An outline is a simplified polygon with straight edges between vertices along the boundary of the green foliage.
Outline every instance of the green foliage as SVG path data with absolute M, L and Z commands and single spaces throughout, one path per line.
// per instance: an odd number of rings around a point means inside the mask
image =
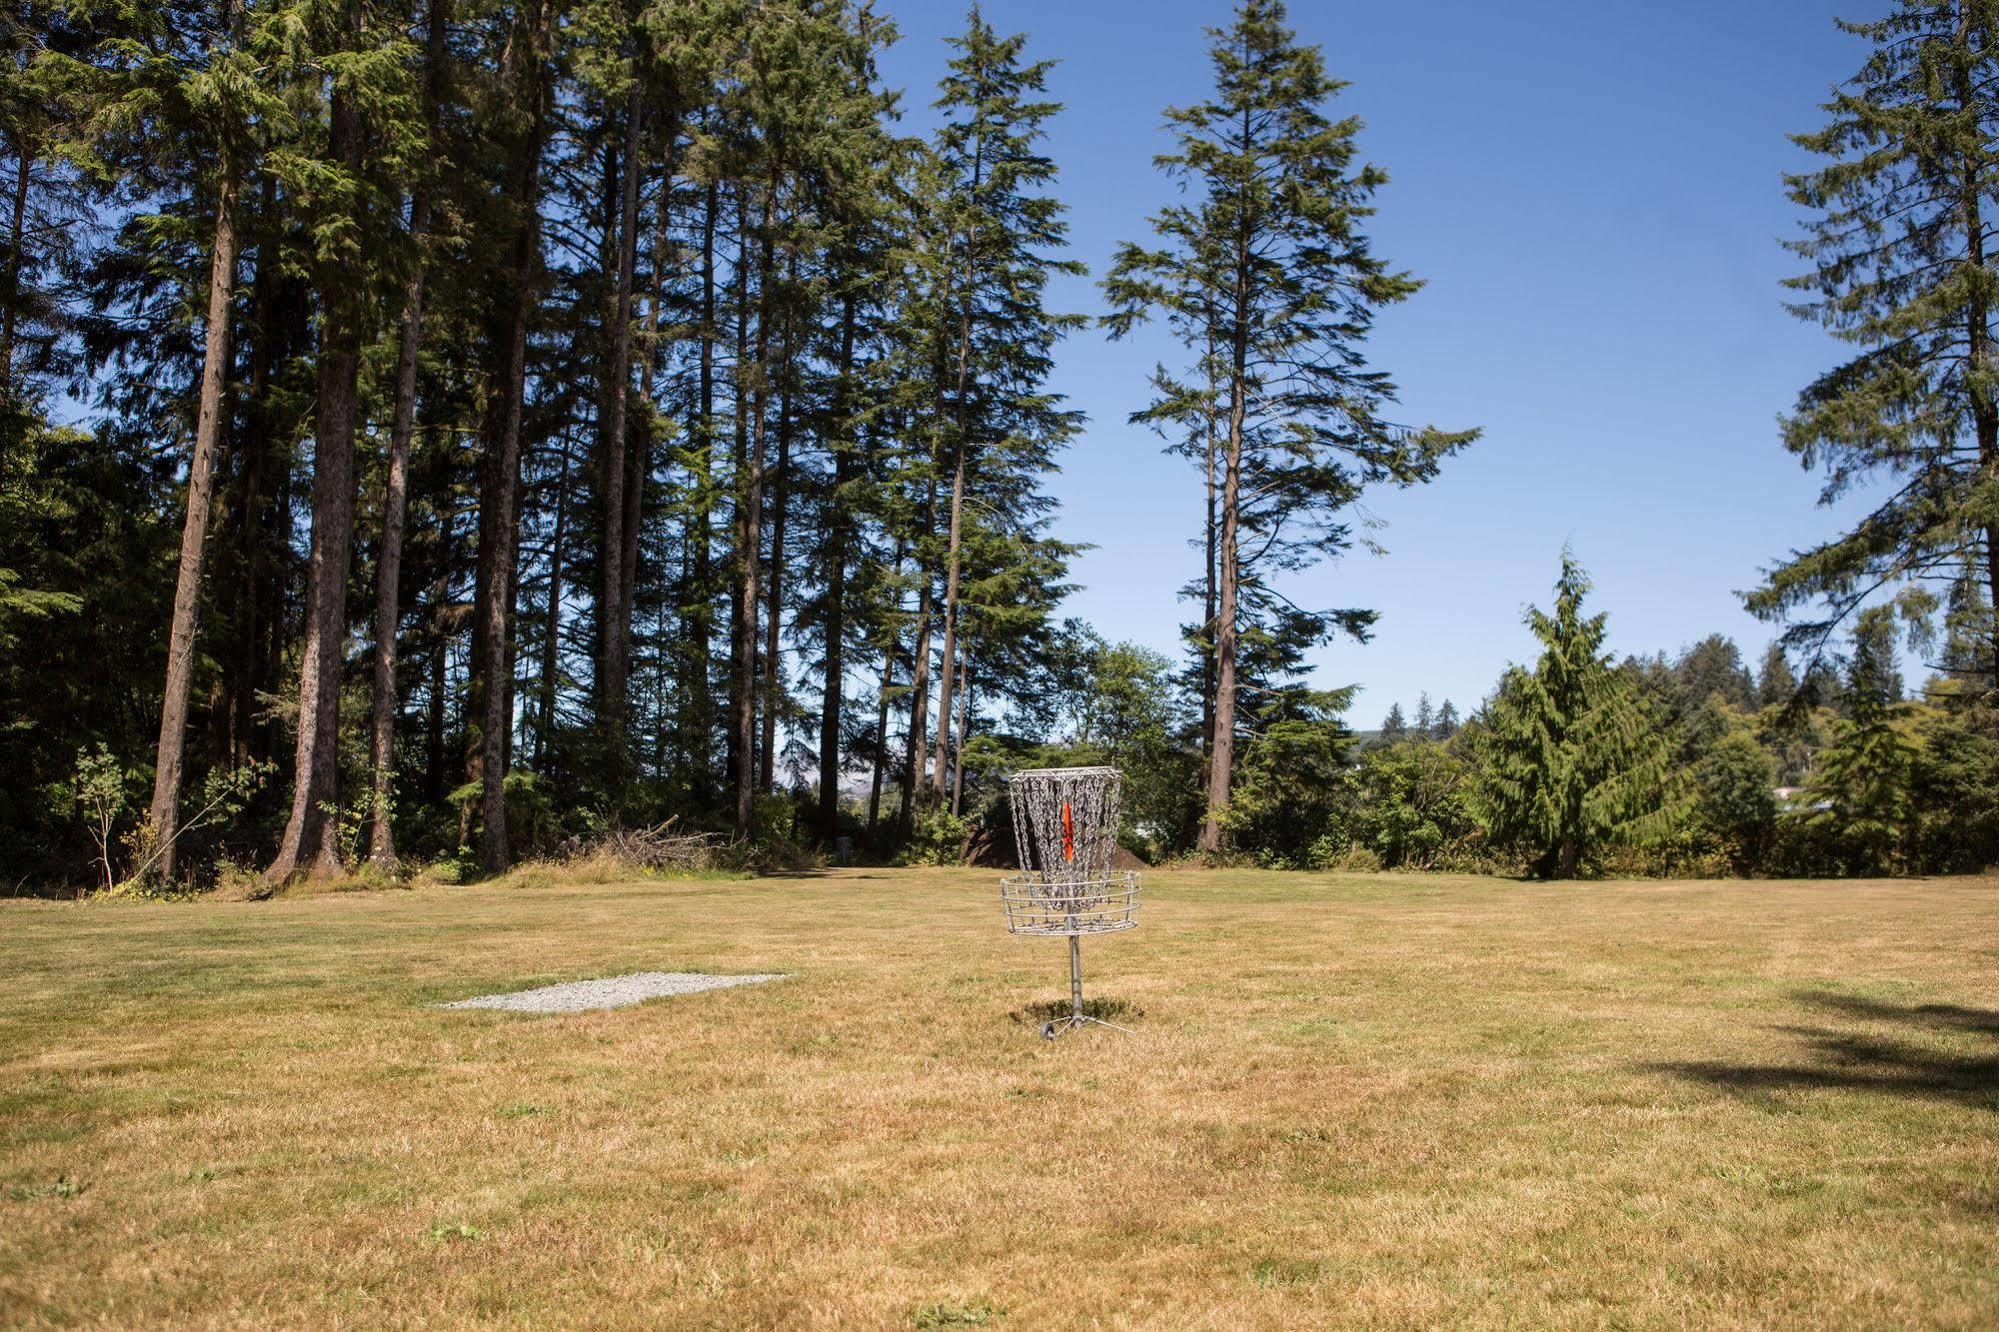
M 911 865 L 954 865 L 962 862 L 965 850 L 975 828 L 974 820 L 951 814 L 947 809 L 939 808 L 919 813 L 916 817 L 912 832 L 902 851 L 901 863 Z
M 1846 532 L 1783 560 L 1747 599 L 1748 609 L 1771 620 L 1801 615 L 1785 636 L 1815 656 L 1833 631 L 1883 586 L 1896 590 L 1903 613 L 1927 624 L 1938 607 L 1924 582 L 1952 576 L 1982 556 L 1999 522 L 1993 499 L 1993 458 L 1999 455 L 1999 391 L 1989 330 L 1995 294 L 1989 263 L 1991 201 L 1981 183 L 1999 172 L 1999 142 L 1992 134 L 1992 89 L 1999 76 L 1999 10 L 1987 3 L 1896 0 L 1883 18 L 1840 26 L 1871 44 L 1862 68 L 1826 102 L 1827 124 L 1794 140 L 1825 161 L 1819 168 L 1786 177 L 1791 200 L 1809 214 L 1805 236 L 1790 245 L 1812 268 L 1788 284 L 1804 295 L 1792 310 L 1853 346 L 1853 355 L 1805 388 L 1784 425 L 1784 444 L 1805 466 L 1824 471 L 1823 504 L 1837 504 L 1877 477 L 1884 482 Z M 1994 664 L 1989 639 L 1980 655 L 1987 680 Z
M 1353 736 L 1339 717 L 1351 700 L 1351 690 L 1299 694 L 1287 714 L 1270 721 L 1243 750 L 1224 825 L 1234 850 L 1272 867 L 1308 867 L 1321 856 L 1323 839 L 1339 834 L 1350 797 L 1346 766 Z
M 1734 727 L 1714 742 L 1693 768 L 1698 823 L 1722 839 L 1738 872 L 1756 864 L 1777 818 L 1776 761 L 1746 728 Z
M 1471 767 L 1453 747 L 1421 738 L 1394 745 L 1372 745 L 1361 752 L 1352 780 L 1355 801 L 1351 835 L 1353 843 L 1371 849 L 1384 867 L 1416 869 L 1466 868 L 1475 855 L 1472 846 L 1480 831 L 1472 812 Z
M 1603 844 L 1654 840 L 1670 829 L 1681 807 L 1668 750 L 1630 674 L 1614 670 L 1602 650 L 1607 616 L 1581 614 L 1589 583 L 1581 567 L 1565 551 L 1553 615 L 1530 609 L 1526 621 L 1544 648 L 1535 670 L 1512 669 L 1507 675 L 1478 735 L 1477 809 L 1497 842 L 1520 847 L 1529 857 L 1532 873 L 1544 878 L 1575 878 L 1589 855 Z

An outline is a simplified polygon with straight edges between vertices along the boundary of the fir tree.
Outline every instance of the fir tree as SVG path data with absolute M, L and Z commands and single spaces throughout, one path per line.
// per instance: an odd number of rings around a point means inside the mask
M 1157 248 L 1122 245 L 1104 285 L 1113 311 L 1106 321 L 1115 337 L 1157 314 L 1197 359 L 1189 377 L 1159 371 L 1154 411 L 1194 418 L 1214 432 L 1206 484 L 1217 491 L 1213 628 L 1195 641 L 1212 644 L 1214 702 L 1202 849 L 1219 850 L 1231 783 L 1246 614 L 1259 575 L 1335 556 L 1354 541 L 1349 510 L 1370 483 L 1415 484 L 1433 478 L 1443 457 L 1471 441 L 1476 433 L 1404 428 L 1388 419 L 1396 394 L 1392 381 L 1365 361 L 1366 341 L 1376 310 L 1408 298 L 1421 285 L 1374 254 L 1363 228 L 1386 174 L 1358 157 L 1359 120 L 1330 118 L 1328 106 L 1344 85 L 1327 74 L 1319 48 L 1298 43 L 1279 0 L 1243 0 L 1228 27 L 1212 30 L 1213 97 L 1166 113 L 1178 143 L 1158 163 L 1191 194 L 1151 220 Z M 1319 638 L 1343 630 L 1364 639 L 1373 612 L 1338 610 L 1307 613 Z
M 1399 702 L 1392 704 L 1379 729 L 1378 740 L 1384 745 L 1397 743 L 1406 738 L 1409 729 Z
M 1447 697 L 1439 707 L 1430 732 L 1431 738 L 1439 742 L 1449 741 L 1460 730 L 1461 724 L 1457 709 L 1452 701 Z
M 1846 680 L 1849 715 L 1836 724 L 1832 743 L 1820 753 L 1807 791 L 1812 810 L 1806 821 L 1840 849 L 1846 870 L 1862 874 L 1883 872 L 1893 867 L 1912 827 L 1911 788 L 1916 757 L 1915 747 L 1902 728 L 1901 681 L 1895 662 L 1895 623 L 1892 609 L 1876 605 L 1861 612 L 1855 624 Z
M 1862 485 L 1881 480 L 1880 499 L 1844 533 L 1785 559 L 1746 600 L 1752 612 L 1769 619 L 1795 618 L 1784 640 L 1813 656 L 1878 587 L 1899 587 L 1905 612 L 1927 617 L 1938 603 L 1931 585 L 1953 581 L 1969 565 L 1991 593 L 1999 583 L 1999 514 L 1987 496 L 1999 477 L 1999 392 L 1990 327 L 1995 299 L 1988 258 L 1991 183 L 1999 167 L 1999 9 L 1983 0 L 1898 0 L 1885 18 L 1839 26 L 1873 45 L 1861 70 L 1825 104 L 1831 122 L 1795 141 L 1829 161 L 1819 169 L 1787 177 L 1790 199 L 1813 215 L 1795 249 L 1813 268 L 1790 283 L 1807 296 L 1792 308 L 1856 347 L 1856 354 L 1806 387 L 1782 430 L 1785 445 L 1806 467 L 1824 470 L 1823 504 L 1839 504 Z M 1989 637 L 1981 654 L 1989 675 L 1996 648 Z
M 1427 691 L 1419 693 L 1419 700 L 1412 723 L 1413 730 L 1421 737 L 1428 739 L 1435 723 L 1435 712 Z
M 1607 615 L 1584 616 L 1581 607 L 1590 585 L 1581 567 L 1565 551 L 1552 615 L 1530 607 L 1526 622 L 1544 649 L 1534 670 L 1510 669 L 1491 705 L 1478 743 L 1480 807 L 1496 842 L 1524 849 L 1536 877 L 1574 878 L 1591 853 L 1607 843 L 1643 841 L 1665 830 L 1679 805 L 1669 749 L 1626 674 L 1614 669 L 1603 649 Z
M 1781 643 L 1772 643 L 1766 651 L 1756 683 L 1756 705 L 1761 708 L 1781 707 L 1790 704 L 1797 692 L 1799 683 L 1789 664 L 1785 651 Z
M 1045 388 L 1054 342 L 1082 320 L 1046 310 L 1043 292 L 1052 273 L 1081 274 L 1081 264 L 1051 257 L 1066 238 L 1065 206 L 1048 192 L 1057 167 L 1040 149 L 1046 123 L 1061 107 L 1044 96 L 1051 61 L 1024 62 L 1025 35 L 1001 38 L 973 6 L 936 105 L 946 118 L 935 145 L 940 190 L 932 214 L 943 227 L 942 245 L 933 249 L 948 333 L 938 361 L 947 377 L 937 398 L 950 475 L 944 579 L 942 645 L 932 799 L 942 800 L 952 739 L 952 701 L 959 650 L 961 579 L 968 499 L 995 499 L 1013 476 L 1038 474 L 1052 466 L 1052 453 L 1080 427 L 1082 419 Z

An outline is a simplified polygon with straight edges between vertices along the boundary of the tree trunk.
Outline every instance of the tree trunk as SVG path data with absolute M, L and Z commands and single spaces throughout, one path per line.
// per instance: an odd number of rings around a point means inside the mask
M 1215 681 L 1211 754 L 1206 795 L 1206 811 L 1198 844 L 1200 851 L 1213 855 L 1221 850 L 1223 838 L 1222 820 L 1229 801 L 1236 723 L 1237 642 L 1238 635 L 1240 483 L 1246 403 L 1247 331 L 1242 297 L 1248 280 L 1244 266 L 1238 266 L 1238 299 L 1233 332 L 1229 411 L 1224 466 L 1218 600 L 1214 632 Z
M 556 509 L 552 534 L 545 624 L 536 711 L 536 730 L 533 763 L 537 771 L 543 768 L 548 738 L 554 731 L 560 658 L 561 583 L 570 508 L 570 480 L 571 462 L 569 438 L 564 434 L 556 483 Z
M 919 547 L 917 565 L 921 584 L 913 661 L 911 717 L 906 746 L 905 767 L 901 785 L 898 824 L 901 836 L 907 839 L 912 829 L 912 800 L 914 788 L 922 778 L 928 717 L 929 665 L 933 587 L 930 571 L 925 567 Z M 933 473 L 926 503 L 925 533 L 934 529 L 936 502 L 936 481 Z
M 632 624 L 635 614 L 636 580 L 647 493 L 653 470 L 654 424 L 654 383 L 659 347 L 662 308 L 665 300 L 665 270 L 669 246 L 669 205 L 674 181 L 678 128 L 678 112 L 670 108 L 665 120 L 660 192 L 653 243 L 651 284 L 645 324 L 639 398 L 644 405 L 643 415 L 628 447 L 629 466 L 625 488 L 625 511 L 622 525 L 621 584 L 627 612 L 623 626 L 622 657 L 629 664 L 632 659 Z M 658 653 L 663 659 L 666 637 L 662 632 Z M 656 733 L 664 736 L 664 710 Z
M 715 351 L 717 336 L 715 233 L 719 204 L 719 186 L 711 179 L 704 190 L 701 263 L 702 285 L 695 419 L 690 432 L 693 444 L 691 490 L 684 540 L 690 546 L 694 585 L 683 598 L 683 624 L 687 642 L 686 682 L 690 702 L 688 762 L 690 770 L 704 780 L 712 768 L 713 699 L 711 626 L 713 613 L 712 528 L 714 443 Z
M 1990 311 L 1984 283 L 1986 262 L 1982 216 L 1985 146 L 1983 142 L 1968 154 L 1963 174 L 1961 209 L 1967 244 L 1965 269 L 1979 278 L 1967 284 L 1967 374 L 1980 471 L 1986 487 L 1999 486 L 1999 406 L 1983 386 L 1990 354 Z M 1988 690 L 1999 688 L 1999 521 L 1983 527 L 1988 602 L 1994 610 L 1989 630 L 1987 668 L 1993 673 L 1984 684 Z M 1956 92 L 1962 109 L 1976 113 L 1978 101 L 1967 68 L 1956 72 Z M 1972 0 L 1960 0 L 1957 9 L 1957 39 L 1962 44 L 1969 44 L 1974 17 Z
M 732 723 L 739 760 L 736 774 L 734 826 L 736 837 L 747 838 L 753 831 L 754 800 L 756 792 L 757 617 L 759 608 L 761 520 L 763 498 L 769 339 L 770 283 L 773 265 L 772 236 L 777 191 L 774 180 L 766 185 L 757 244 L 757 299 L 759 307 L 752 361 L 756 378 L 749 394 L 749 438 L 737 481 L 738 614 L 734 626 L 735 707 Z
M 378 571 L 375 662 L 370 733 L 370 861 L 382 870 L 393 870 L 397 861 L 393 835 L 393 797 L 396 722 L 399 708 L 398 671 L 401 569 L 407 506 L 409 464 L 424 301 L 426 264 L 423 249 L 430 227 L 431 199 L 428 184 L 418 186 L 412 199 L 409 230 L 415 252 L 406 288 L 399 335 L 398 365 L 385 489 Z M 438 139 L 441 77 L 448 50 L 449 0 L 431 0 L 427 19 L 428 133 L 432 144 Z
M 10 212 L 6 303 L 0 314 L 0 401 L 17 395 L 13 371 L 21 272 L 24 265 L 25 226 L 25 207 L 36 151 L 25 139 L 25 132 L 17 132 L 17 166 Z M 234 182 L 225 182 L 224 189 L 233 190 Z
M 318 373 L 312 534 L 305 637 L 301 671 L 293 804 L 275 861 L 264 877 L 274 887 L 310 864 L 311 873 L 324 877 L 341 871 L 337 778 L 340 692 L 355 498 L 354 444 L 359 405 L 358 381 L 363 305 L 347 270 L 332 268 L 320 275 L 321 331 Z M 329 111 L 329 151 L 352 172 L 359 172 L 364 139 L 358 113 L 348 97 L 336 92 Z
M 820 724 L 818 824 L 821 843 L 831 846 L 839 831 L 839 745 L 844 688 L 845 580 L 848 541 L 849 487 L 851 483 L 855 440 L 849 438 L 850 425 L 849 404 L 856 317 L 856 297 L 849 291 L 843 301 L 840 346 L 833 399 L 834 441 L 834 480 L 828 533 L 826 607 L 823 631 L 825 640 L 824 683 Z M 877 774 L 876 794 L 871 802 L 871 830 L 880 787 Z
M 739 191 L 736 200 L 736 250 L 733 268 L 734 304 L 734 337 L 732 374 L 732 462 L 731 485 L 735 510 L 731 522 L 735 544 L 730 571 L 730 614 L 728 714 L 726 724 L 726 789 L 724 799 L 733 819 L 740 785 L 753 778 L 753 743 L 738 724 L 738 712 L 743 700 L 743 638 L 754 635 L 754 627 L 744 625 L 754 608 L 744 605 L 741 569 L 744 512 L 743 489 L 749 466 L 749 318 L 751 246 L 746 208 Z
M 601 408 L 600 491 L 603 514 L 603 540 L 600 553 L 601 584 L 598 603 L 598 718 L 605 745 L 609 781 L 617 799 L 626 785 L 628 744 L 626 730 L 629 659 L 630 606 L 624 576 L 627 469 L 627 429 L 639 192 L 642 113 L 642 87 L 636 80 L 629 94 L 621 172 L 615 280 L 610 319 L 610 353 Z
M 223 427 L 223 404 L 230 354 L 230 337 L 237 243 L 234 212 L 237 187 L 232 167 L 225 162 L 220 182 L 212 248 L 202 376 L 175 595 L 170 626 L 168 660 L 149 824 L 159 850 L 156 868 L 163 878 L 173 877 L 179 799 L 183 778 L 186 720 L 192 680 L 200 594 L 213 496 L 215 463 Z
M 943 627 L 943 641 L 939 680 L 939 711 L 930 802 L 939 805 L 945 796 L 946 768 L 951 746 L 955 656 L 957 639 L 962 519 L 966 482 L 967 447 L 961 423 L 955 454 L 947 544 L 947 561 Z M 960 394 L 965 390 L 961 380 Z
M 963 660 L 961 676 L 961 696 L 956 748 L 952 771 L 951 812 L 954 817 L 961 815 L 964 780 L 963 750 L 970 735 L 972 699 L 972 660 L 968 642 Z
M 780 355 L 784 378 L 780 393 L 776 466 L 771 481 L 771 541 L 763 663 L 763 711 L 759 758 L 759 788 L 766 793 L 774 790 L 775 729 L 783 688 L 781 645 L 781 618 L 786 550 L 785 546 L 792 418 L 792 315 L 787 311 Z M 794 279 L 795 265 L 787 265 Z
M 504 786 L 511 735 L 511 681 L 509 632 L 514 593 L 517 515 L 528 328 L 534 312 L 538 276 L 540 163 L 546 132 L 546 50 L 551 16 L 545 3 L 537 11 L 527 47 L 526 97 L 530 125 L 516 165 L 513 195 L 520 210 L 508 284 L 510 307 L 497 387 L 499 411 L 488 450 L 486 495 L 482 496 L 482 518 L 491 510 L 491 523 L 478 552 L 486 597 L 475 609 L 475 628 L 486 670 L 479 727 L 481 802 L 481 864 L 488 873 L 502 873 L 510 862 Z

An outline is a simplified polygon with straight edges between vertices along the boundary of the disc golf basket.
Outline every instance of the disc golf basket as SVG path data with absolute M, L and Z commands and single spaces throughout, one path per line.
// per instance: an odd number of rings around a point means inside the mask
M 1043 1025 L 1041 1035 L 1049 1040 L 1087 1022 L 1127 1030 L 1084 1013 L 1080 973 L 1080 940 L 1082 936 L 1112 933 L 1136 927 L 1141 887 L 1139 872 L 1113 869 L 1122 777 L 1114 767 L 1033 769 L 1014 774 L 1009 783 L 1020 874 L 1002 879 L 1001 898 L 1008 929 L 1016 935 L 1065 936 L 1069 939 L 1071 1013 Z

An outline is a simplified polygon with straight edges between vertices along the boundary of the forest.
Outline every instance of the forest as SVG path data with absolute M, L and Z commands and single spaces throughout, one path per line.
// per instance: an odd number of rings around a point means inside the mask
M 1354 690 L 1317 680 L 1311 654 L 1332 639 L 1366 642 L 1379 610 L 1304 610 L 1285 590 L 1364 551 L 1363 496 L 1428 483 L 1480 440 L 1476 422 L 1426 423 L 1371 353 L 1374 320 L 1423 286 L 1372 247 L 1368 222 L 1388 174 L 1365 153 L 1364 102 L 1272 0 L 1214 6 L 1209 85 L 1174 90 L 1157 165 L 1174 196 L 1105 255 L 1069 244 L 1047 52 L 971 7 L 925 90 L 890 89 L 877 64 L 898 31 L 868 0 L 24 0 L 0 19 L 0 891 L 190 892 L 230 877 L 272 890 L 300 876 L 490 875 L 634 828 L 700 831 L 735 862 L 954 861 L 990 853 L 1015 768 L 1114 762 L 1126 775 L 1126 844 L 1147 860 L 1491 872 L 1551 878 L 1977 872 L 1999 860 L 1999 379 L 1992 364 L 1989 213 L 1999 202 L 1999 13 L 1973 1 L 1896 3 L 1887 19 L 1846 25 L 1864 54 L 1801 143 L 1820 164 L 1783 182 L 1801 222 L 1791 306 L 1846 348 L 1798 397 L 1772 442 L 1819 475 L 1845 529 L 1774 559 L 1744 601 L 1778 636 L 1753 665 L 1719 634 L 1667 654 L 1614 657 L 1582 560 L 1549 541 L 1549 592 L 1527 616 L 1539 653 L 1460 706 L 1404 697 L 1373 731 L 1356 727 Z M 1066 340 L 1123 337 L 1165 329 L 1180 356 L 1129 390 L 1133 409 L 1205 515 L 1189 539 L 1179 652 L 1109 640 L 1064 611 L 1078 547 L 1058 537 L 1056 472 L 1088 424 L 1049 384 Z M 1097 308 L 1060 309 L 1052 276 L 1094 278 Z M 934 131 L 907 132 L 905 96 L 931 103 Z

